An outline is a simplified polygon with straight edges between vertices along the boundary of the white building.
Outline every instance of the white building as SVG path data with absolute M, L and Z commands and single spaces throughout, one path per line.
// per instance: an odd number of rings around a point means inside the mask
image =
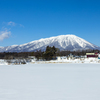
M 58 57 L 56 57 L 58 61 L 62 59 L 61 58 L 59 55 Z
M 64 60 L 68 58 L 65 56 L 60 56 L 62 57 L 58 56 L 57 59 L 58 60 Z
M 98 54 L 98 59 L 100 59 L 100 54 Z

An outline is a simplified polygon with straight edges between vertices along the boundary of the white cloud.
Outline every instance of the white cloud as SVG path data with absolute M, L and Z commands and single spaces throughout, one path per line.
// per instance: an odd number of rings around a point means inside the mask
M 19 26 L 24 28 L 24 25 L 20 24 L 19 25 Z
M 11 31 L 4 30 L 6 31 L 1 31 L 0 34 L 0 41 L 4 40 L 5 38 L 9 38 L 10 34 L 11 36 Z
M 0 31 L 0 41 L 3 41 L 4 39 L 9 38 L 11 34 L 11 31 L 8 31 L 12 29 L 8 27 L 8 28 L 5 28 L 5 26 L 2 27 L 2 30 L 4 30 L 4 31 Z M 24 28 L 24 25 L 21 24 L 17 24 L 17 23 L 11 21 L 10 22 L 3 22 L 3 24 L 5 24 L 6 26 L 7 27 L 7 24 L 8 26 L 18 26 L 18 27 L 23 27 Z M 10 29 L 8 30 L 8 28 Z
M 24 25 L 20 24 L 10 21 L 11 22 L 3 22 L 3 24 L 5 24 L 9 26 L 16 26 L 23 27 L 24 29 Z
M 16 23 L 11 21 L 7 23 L 7 25 L 14 26 L 16 25 Z

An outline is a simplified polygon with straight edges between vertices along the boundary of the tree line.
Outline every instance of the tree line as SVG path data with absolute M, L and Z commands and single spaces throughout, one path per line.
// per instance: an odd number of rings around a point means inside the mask
M 37 51 L 33 52 L 35 51 L 31 52 L 18 52 L 20 53 L 16 52 L 4 52 L 0 53 L 0 59 L 9 59 L 24 58 L 28 58 L 30 56 L 35 56 L 37 59 L 50 60 L 56 59 L 56 56 L 68 56 L 70 53 L 77 56 L 83 56 L 87 54 L 85 53 L 99 53 L 100 51 L 98 50 L 93 50 L 87 49 L 89 50 L 85 50 L 79 51 L 81 50 L 75 51 L 67 51 L 69 50 L 65 51 L 66 50 L 62 51 L 60 51 L 57 47 L 56 49 L 54 45 L 53 47 L 47 46 L 45 51 L 40 51 L 42 50 Z

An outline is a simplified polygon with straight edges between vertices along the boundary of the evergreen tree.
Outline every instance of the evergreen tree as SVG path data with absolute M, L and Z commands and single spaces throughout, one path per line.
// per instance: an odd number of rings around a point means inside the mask
M 51 60 L 56 58 L 56 54 L 57 48 L 53 47 L 55 46 L 51 47 L 47 46 L 46 49 L 46 50 L 43 55 L 43 58 L 47 60 Z

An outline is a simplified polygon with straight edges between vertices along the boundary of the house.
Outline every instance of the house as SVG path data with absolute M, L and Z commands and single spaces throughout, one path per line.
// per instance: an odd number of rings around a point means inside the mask
M 87 58 L 94 57 L 92 58 L 97 58 L 98 57 L 98 53 L 86 53 Z
M 36 61 L 37 60 L 35 56 L 28 56 L 28 60 L 29 59 L 33 61 Z
M 59 56 L 55 58 L 57 58 L 57 60 L 64 60 L 68 58 L 65 56 L 60 56 L 62 57 Z
M 68 58 L 66 56 L 62 56 L 61 59 L 63 60 Z

